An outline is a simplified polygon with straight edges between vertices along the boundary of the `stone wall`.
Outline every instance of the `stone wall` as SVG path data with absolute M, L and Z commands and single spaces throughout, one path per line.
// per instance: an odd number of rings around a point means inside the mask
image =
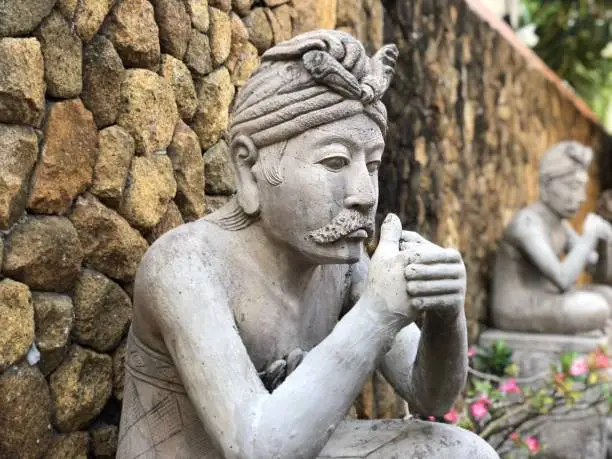
M 0 458 L 23 458 L 114 457 L 122 391 L 124 340 L 131 318 L 131 285 L 139 260 L 155 238 L 181 223 L 194 220 L 224 203 L 235 190 L 225 137 L 229 109 L 235 93 L 259 62 L 259 55 L 270 46 L 292 36 L 294 29 L 307 30 L 336 17 L 322 2 L 299 2 L 308 14 L 296 11 L 288 0 L 20 0 L 0 3 Z

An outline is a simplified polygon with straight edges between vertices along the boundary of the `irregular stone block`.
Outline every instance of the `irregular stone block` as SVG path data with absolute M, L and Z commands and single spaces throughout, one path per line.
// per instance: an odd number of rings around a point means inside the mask
M 67 20 L 74 24 L 74 29 L 78 35 L 83 41 L 88 42 L 91 40 L 99 29 L 110 10 L 117 0 L 59 0 L 58 4 L 59 9 Z
M 231 160 L 229 148 L 225 142 L 221 140 L 204 154 L 205 172 L 205 189 L 207 194 L 216 195 L 232 195 L 235 191 L 235 175 Z
M 124 383 L 125 365 L 125 361 L 127 350 L 127 341 L 124 339 L 115 350 L 112 356 L 113 364 L 113 395 L 117 400 L 122 401 L 123 399 Z
M 48 388 L 44 377 L 35 366 L 31 367 L 25 362 L 17 366 L 12 367 L 0 375 L 0 433 L 0 457 L 5 458 L 35 459 L 44 456 L 52 440 L 53 431 L 50 424 L 52 407 Z
M 178 59 L 182 59 L 186 52 L 191 33 L 190 18 L 185 3 L 181 0 L 152 0 L 154 7 L 155 17 L 159 30 L 159 36 L 161 52 L 169 54 Z
M 38 126 L 41 120 L 45 106 L 45 91 L 43 58 L 39 42 L 34 38 L 5 38 L 0 40 L 0 122 Z
M 70 98 L 78 96 L 82 90 L 82 62 L 83 46 L 78 36 L 70 30 L 70 25 L 59 12 L 54 12 L 45 19 L 37 33 L 41 46 L 44 62 L 44 71 L 47 88 L 47 94 L 52 97 L 61 98 Z
M 213 7 L 225 12 L 229 12 L 231 8 L 231 0 L 209 0 L 208 3 L 210 7 Z
M 272 30 L 273 41 L 273 45 L 275 45 L 285 40 L 285 34 L 281 26 L 281 25 L 276 16 L 271 10 L 266 8 L 264 11 L 269 23 Z M 291 38 L 291 36 L 288 37 Z
M 146 236 L 149 243 L 151 244 L 165 233 L 178 226 L 184 223 L 184 220 L 178 207 L 174 201 L 170 201 L 167 208 L 166 212 L 158 224 L 149 231 Z
M 229 120 L 228 110 L 235 92 L 228 70 L 224 67 L 222 67 L 201 79 L 198 91 L 198 107 L 191 123 L 191 127 L 199 137 L 202 150 L 206 150 L 216 143 L 219 139 L 223 131 L 227 128 Z
M 93 184 L 90 191 L 102 200 L 116 207 L 120 202 L 124 191 L 124 187 L 127 179 L 130 163 L 135 152 L 135 141 L 127 131 L 120 127 L 115 125 L 100 131 L 98 136 L 99 142 L 99 152 L 93 175 Z
M 33 31 L 52 10 L 57 0 L 29 0 L 9 1 L 0 2 L 0 38 L 4 37 L 19 36 L 25 35 Z
M 185 221 L 191 221 L 200 218 L 203 214 L 205 205 L 204 200 L 204 163 L 197 135 L 183 122 L 179 121 L 176 126 L 173 139 L 167 153 L 172 163 L 177 186 L 177 191 L 175 200 Z
M 260 60 L 257 49 L 249 42 L 234 47 L 226 64 L 231 74 L 231 81 L 235 86 L 240 87 L 244 85 L 253 72 L 260 65 Z
M 176 193 L 177 187 L 173 175 L 172 164 L 167 155 L 155 155 L 148 157 L 135 157 L 131 167 L 129 183 L 119 210 L 120 214 L 124 216 L 129 223 L 138 228 L 148 229 L 157 225 L 166 211 L 167 205 Z
M 113 124 L 116 120 L 119 111 L 121 82 L 124 78 L 125 70 L 121 59 L 110 41 L 102 36 L 98 35 L 89 43 L 84 52 L 83 73 L 84 77 L 82 98 L 85 105 L 93 114 L 97 127 L 101 128 Z
M 169 83 L 173 90 L 179 115 L 183 120 L 190 120 L 193 116 L 197 107 L 197 96 L 194 84 L 189 71 L 185 64 L 179 60 L 169 55 L 165 54 L 161 59 L 160 75 Z
M 236 45 L 240 45 L 246 43 L 249 38 L 249 33 L 246 27 L 243 22 L 237 14 L 233 13 L 231 15 L 231 48 L 233 49 Z
M 244 23 L 249 33 L 249 38 L 260 54 L 261 54 L 271 47 L 273 40 L 273 31 L 265 11 L 264 8 L 254 8 L 244 19 Z
M 210 41 L 211 53 L 214 65 L 217 66 L 225 62 L 229 55 L 231 46 L 232 30 L 230 16 L 226 13 L 218 9 L 210 7 L 209 9 L 210 19 L 210 29 L 209 33 Z
M 25 126 L 0 124 L 0 230 L 7 229 L 15 223 L 25 210 L 27 199 L 27 189 L 32 170 L 38 155 L 38 140 L 33 128 Z
M 71 298 L 66 295 L 44 292 L 33 292 L 32 297 L 34 310 L 36 345 L 41 354 L 41 359 L 40 364 L 47 370 L 42 373 L 48 373 L 61 362 L 60 356 L 63 359 L 67 346 L 74 319 L 73 306 Z
M 110 356 L 92 351 L 81 347 L 77 345 L 73 345 L 64 361 L 50 377 L 49 385 L 54 406 L 53 423 L 60 432 L 70 432 L 84 427 L 92 420 L 99 415 L 111 395 L 112 387 L 112 360 Z
M 28 207 L 39 213 L 56 214 L 65 214 L 71 206 L 74 198 L 81 193 L 91 184 L 94 166 L 98 148 L 97 131 L 91 112 L 87 110 L 79 99 L 74 99 L 53 104 L 48 112 L 44 128 L 44 138 L 41 157 L 37 164 L 33 175 Z
M 336 26 L 336 17 L 338 6 L 338 0 L 302 0 L 298 2 L 292 2 L 292 6 L 295 8 L 296 14 L 293 33 L 296 35 L 316 29 L 334 29 Z
M 231 198 L 230 196 L 216 196 L 206 195 L 205 199 L 206 207 L 205 211 L 205 215 L 209 214 L 219 209 L 229 202 Z
M 288 3 L 291 0 L 264 0 L 265 5 L 269 7 L 274 7 Z
M 279 29 L 277 32 L 278 36 L 274 37 L 280 42 L 281 41 L 289 40 L 293 35 L 293 21 L 295 20 L 296 16 L 295 10 L 289 4 L 284 4 L 274 9 L 273 8 L 272 12 L 275 17 L 279 27 Z
M 106 352 L 116 347 L 129 326 L 132 316 L 132 307 L 130 299 L 123 289 L 117 284 L 98 272 L 86 269 L 81 274 L 76 283 L 73 296 L 74 300 L 74 310 L 75 320 L 72 334 L 79 343 L 101 352 Z
M 254 1 L 252 0 L 232 0 L 232 9 L 237 13 L 242 16 L 247 15 L 251 9 L 253 5 Z
M 119 0 L 107 18 L 101 31 L 113 44 L 126 67 L 138 67 L 152 69 L 156 67 L 159 61 L 160 55 L 159 29 L 155 21 L 153 6 L 146 0 Z
M 126 71 L 126 76 L 121 86 L 121 93 L 122 103 L 117 121 L 118 125 L 126 129 L 135 139 L 137 153 L 148 154 L 161 150 L 165 150 L 171 141 L 175 125 L 178 118 L 178 112 L 172 88 L 162 77 L 150 71 L 141 69 L 135 69 Z
M 91 447 L 93 454 L 96 459 L 115 459 L 118 442 L 118 426 L 114 425 L 102 424 L 91 428 L 89 432 L 91 441 Z
M 187 52 L 184 60 L 187 67 L 195 73 L 201 75 L 205 75 L 211 72 L 213 68 L 212 56 L 208 37 L 195 29 L 192 29 L 191 36 Z
M 0 372 L 18 361 L 26 354 L 34 339 L 34 315 L 30 291 L 27 285 L 9 279 L 5 279 L 0 282 L 0 315 L 3 324 L 0 328 L 0 361 Z
M 15 226 L 9 234 L 5 242 L 5 257 L 3 267 L 3 273 L 7 276 L 25 283 L 34 289 L 50 291 L 63 292 L 70 290 L 74 284 L 79 271 L 83 255 L 77 232 L 69 220 L 64 217 L 51 216 L 47 217 L 29 217 Z
M 45 459 L 88 459 L 88 446 L 89 438 L 87 432 L 77 431 L 59 435 L 54 440 L 54 442 L 48 453 L 45 457 Z
M 88 265 L 108 276 L 123 281 L 130 281 L 135 275 L 138 265 L 148 246 L 147 241 L 116 212 L 106 207 L 92 195 L 87 194 L 78 199 L 70 218 L 78 233 L 83 249 L 85 260 Z
M 191 18 L 191 23 L 193 27 L 197 30 L 202 33 L 207 33 L 209 28 L 209 20 L 210 20 L 208 8 L 208 4 L 207 0 L 185 0 L 186 6 Z

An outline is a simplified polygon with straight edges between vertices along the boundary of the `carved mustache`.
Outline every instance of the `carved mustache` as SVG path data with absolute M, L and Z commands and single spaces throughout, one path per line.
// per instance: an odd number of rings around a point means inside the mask
M 364 229 L 367 233 L 369 237 L 373 235 L 375 226 L 374 221 L 371 217 L 353 209 L 343 209 L 330 223 L 316 230 L 312 231 L 307 234 L 307 238 L 319 244 L 325 244 L 335 242 L 343 238 L 353 232 L 360 229 Z

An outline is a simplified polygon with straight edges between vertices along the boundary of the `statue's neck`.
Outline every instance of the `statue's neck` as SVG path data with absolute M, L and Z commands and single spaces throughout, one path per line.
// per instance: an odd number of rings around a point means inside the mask
M 544 202 L 540 200 L 533 204 L 533 208 L 537 214 L 541 217 L 545 224 L 549 229 L 553 230 L 561 226 L 563 218 L 556 213 L 551 207 Z

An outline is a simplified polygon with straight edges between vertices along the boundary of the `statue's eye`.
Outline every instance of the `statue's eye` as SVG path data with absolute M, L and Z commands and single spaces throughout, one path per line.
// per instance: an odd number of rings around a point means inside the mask
M 378 170 L 380 165 L 380 161 L 371 161 L 366 164 L 368 170 L 371 175 L 372 175 L 379 171 Z
M 332 171 L 339 171 L 345 167 L 349 164 L 349 160 L 345 157 L 339 156 L 327 158 L 319 162 L 321 164 L 329 170 Z

